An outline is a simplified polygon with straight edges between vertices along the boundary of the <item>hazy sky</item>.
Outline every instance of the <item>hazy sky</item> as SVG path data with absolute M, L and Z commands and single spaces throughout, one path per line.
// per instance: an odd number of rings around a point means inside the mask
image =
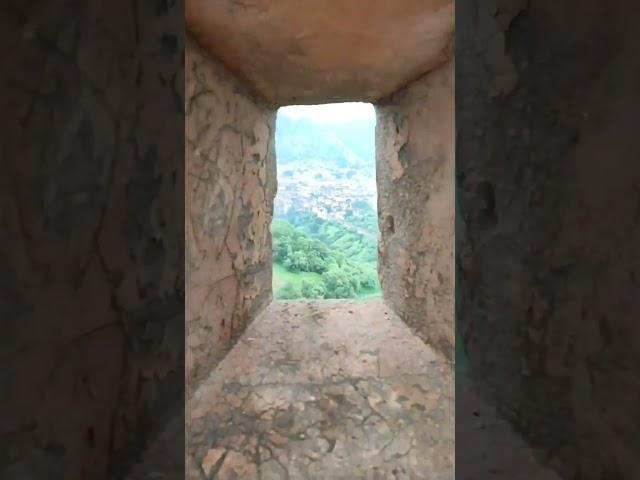
M 373 105 L 366 103 L 352 103 L 345 103 L 314 105 L 300 105 L 281 107 L 278 113 L 294 119 L 305 118 L 324 123 L 340 123 L 364 119 L 375 119 L 375 111 Z

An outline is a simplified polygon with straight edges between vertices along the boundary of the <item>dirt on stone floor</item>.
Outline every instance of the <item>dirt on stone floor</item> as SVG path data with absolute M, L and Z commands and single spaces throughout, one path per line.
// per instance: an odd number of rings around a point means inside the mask
M 457 412 L 454 402 L 454 377 L 451 365 L 415 336 L 380 300 L 363 301 L 274 302 L 247 330 L 239 342 L 197 390 L 187 407 L 186 472 L 187 479 L 432 479 L 530 479 L 551 480 L 558 477 L 540 467 L 532 453 L 499 416 L 469 388 L 462 390 Z M 176 424 L 153 446 L 129 478 L 133 480 L 185 478 L 170 438 L 178 438 L 180 425 Z M 468 415 L 458 423 L 464 429 L 454 432 L 454 415 Z M 517 476 L 524 462 L 535 476 Z M 454 471 L 456 441 L 458 448 L 459 473 Z

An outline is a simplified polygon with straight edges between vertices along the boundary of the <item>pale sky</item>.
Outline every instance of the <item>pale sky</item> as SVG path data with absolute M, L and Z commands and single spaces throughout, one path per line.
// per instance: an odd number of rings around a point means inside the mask
M 366 103 L 353 102 L 351 103 L 342 103 L 315 105 L 297 105 L 282 107 L 279 109 L 278 113 L 294 119 L 305 118 L 321 123 L 340 123 L 358 120 L 375 118 L 375 111 L 372 104 Z

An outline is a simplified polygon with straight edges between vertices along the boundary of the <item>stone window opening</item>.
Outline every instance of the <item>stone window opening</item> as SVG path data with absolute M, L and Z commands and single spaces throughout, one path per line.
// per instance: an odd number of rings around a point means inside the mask
M 378 252 L 379 228 L 378 223 L 375 148 L 375 110 L 372 104 L 361 102 L 349 102 L 314 105 L 290 105 L 279 108 L 277 114 L 275 140 L 278 184 L 271 227 L 273 255 L 273 295 L 275 300 L 373 299 L 382 295 L 378 274 Z

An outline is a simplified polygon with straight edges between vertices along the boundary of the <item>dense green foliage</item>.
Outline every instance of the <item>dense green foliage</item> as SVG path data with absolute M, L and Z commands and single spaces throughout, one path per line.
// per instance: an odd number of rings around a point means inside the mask
M 321 242 L 331 251 L 341 252 L 345 257 L 356 261 L 377 264 L 377 239 L 378 223 L 376 213 L 370 207 L 366 213 L 347 215 L 344 223 L 339 223 L 322 219 L 313 214 L 296 211 L 291 211 L 281 217 L 302 232 L 307 234 L 311 238 Z M 309 272 L 318 270 L 305 270 Z
M 272 225 L 274 274 L 273 285 L 276 298 L 283 299 L 314 298 L 362 298 L 380 295 L 380 287 L 377 274 L 377 250 L 378 222 L 376 210 L 365 201 L 349 199 L 349 195 L 360 198 L 355 189 L 342 190 L 337 188 L 335 199 L 342 204 L 330 212 L 332 220 L 322 219 L 309 211 L 322 211 L 306 206 L 306 210 L 277 209 L 277 216 Z M 366 119 L 328 123 L 302 118 L 297 119 L 278 114 L 276 133 L 276 152 L 281 176 L 289 181 L 301 178 L 303 185 L 324 185 L 323 194 L 331 191 L 332 182 L 348 180 L 355 183 L 375 177 L 375 116 Z
M 331 222 L 327 222 L 307 214 L 297 214 L 298 227 L 284 220 L 275 220 L 272 225 L 274 270 L 274 290 L 278 299 L 313 298 L 332 298 L 337 299 L 356 298 L 360 296 L 370 296 L 380 291 L 376 267 L 376 239 L 365 239 L 363 234 L 351 232 L 341 225 Z M 291 275 L 300 274 L 299 279 Z

